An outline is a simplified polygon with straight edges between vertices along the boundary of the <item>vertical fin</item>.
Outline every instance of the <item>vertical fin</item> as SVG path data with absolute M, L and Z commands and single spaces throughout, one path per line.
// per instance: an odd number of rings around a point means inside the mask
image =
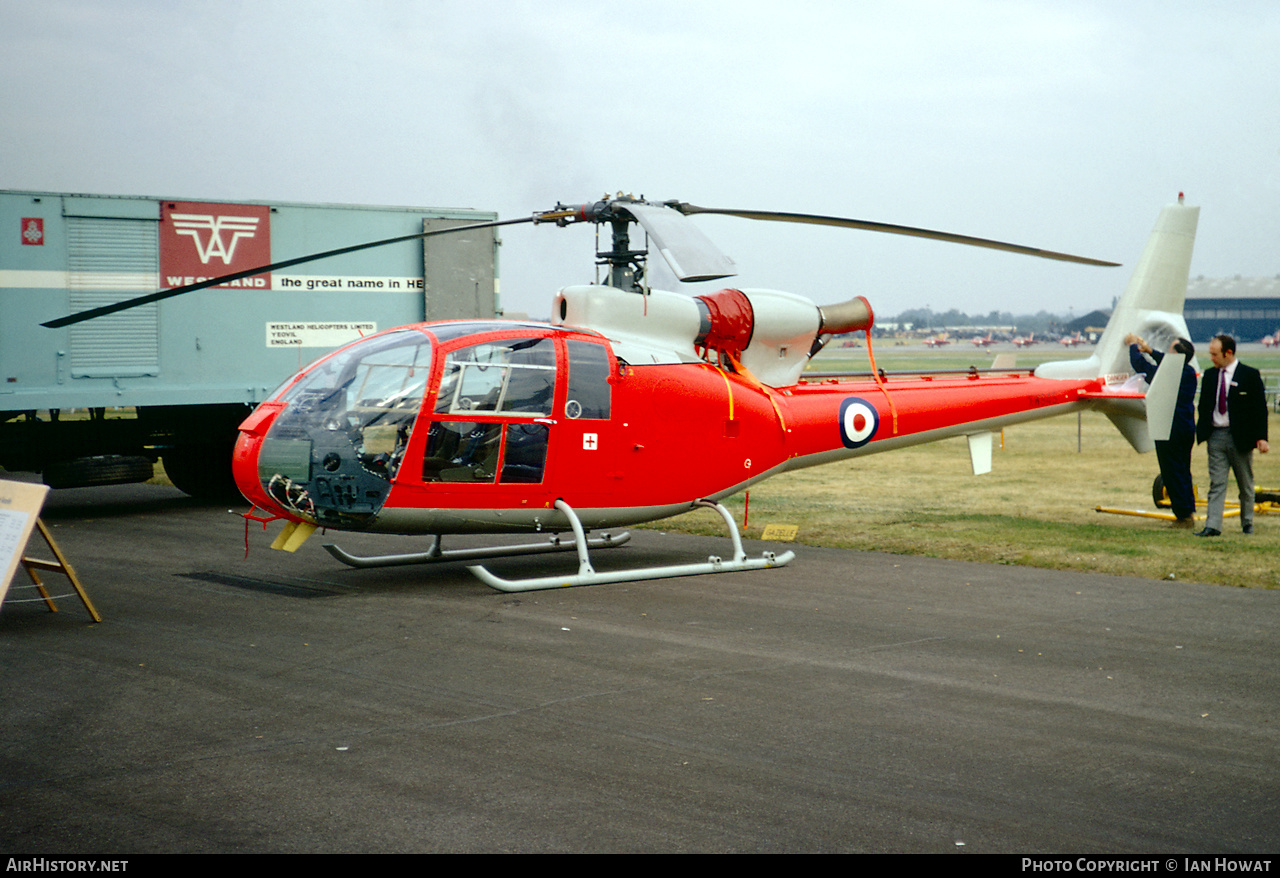
M 1180 196 L 1179 203 L 1166 206 L 1161 212 L 1128 284 L 1091 356 L 1086 359 L 1045 363 L 1036 369 L 1035 375 L 1046 378 L 1078 379 L 1130 372 L 1125 338 L 1130 332 L 1143 337 L 1158 350 L 1166 350 L 1175 338 L 1189 336 L 1182 314 L 1200 207 L 1183 205 Z

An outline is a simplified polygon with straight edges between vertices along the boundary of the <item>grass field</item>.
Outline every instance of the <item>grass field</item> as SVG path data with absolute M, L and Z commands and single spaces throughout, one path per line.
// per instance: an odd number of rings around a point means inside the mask
M 1280 515 L 1258 516 L 1255 536 L 1244 537 L 1230 518 L 1223 537 L 1202 540 L 1159 520 L 1097 513 L 1096 505 L 1152 510 L 1151 484 L 1159 469 L 1154 454 L 1137 455 L 1102 414 L 1082 414 L 1077 452 L 1077 416 L 1071 415 L 1009 428 L 995 451 L 992 474 L 971 476 L 966 441 L 961 438 L 783 475 L 752 488 L 746 537 L 758 538 L 766 524 L 797 524 L 797 543 L 963 560 L 1194 581 L 1244 587 L 1280 588 Z M 982 367 L 985 352 L 912 349 L 876 346 L 877 365 L 885 369 Z M 722 533 L 718 515 L 700 511 L 651 525 L 660 529 L 699 533 Z M 1260 487 L 1280 487 L 1280 450 L 1266 455 L 1254 454 L 1255 478 Z M 1241 350 L 1242 360 L 1270 372 L 1267 385 L 1273 387 L 1280 372 L 1280 353 Z M 1193 453 L 1193 475 L 1200 498 L 1207 496 L 1208 482 L 1204 446 Z M 1034 349 L 1036 356 L 1019 357 L 1019 366 L 1074 355 Z M 725 502 L 742 523 L 744 496 L 739 495 Z M 865 350 L 852 352 L 862 360 L 843 368 L 866 368 Z M 824 356 L 817 369 L 841 368 Z M 1235 499 L 1233 481 L 1227 499 Z

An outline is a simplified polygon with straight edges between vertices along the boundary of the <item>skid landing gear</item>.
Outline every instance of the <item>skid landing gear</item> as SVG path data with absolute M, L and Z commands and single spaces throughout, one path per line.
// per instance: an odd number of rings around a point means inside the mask
M 668 566 L 598 573 L 591 566 L 588 553 L 588 543 L 581 523 L 573 509 L 561 500 L 557 500 L 555 506 L 568 517 L 573 530 L 579 559 L 579 569 L 576 575 L 553 576 L 513 581 L 499 578 L 479 565 L 467 568 L 489 586 L 504 592 L 517 592 L 586 585 L 635 581 L 714 573 L 743 571 L 783 566 L 793 560 L 794 552 L 788 551 L 779 556 L 766 551 L 760 558 L 748 559 L 743 549 L 738 528 L 728 510 L 718 503 L 699 499 L 696 504 L 717 510 L 728 527 L 734 550 L 733 560 L 724 560 L 717 556 L 710 556 L 705 563 Z
M 371 556 L 353 556 L 334 544 L 326 544 L 322 547 L 336 559 L 347 565 L 358 568 L 384 567 L 521 555 L 539 554 L 573 550 L 576 545 L 553 535 L 547 542 L 507 546 L 495 546 L 469 549 L 441 550 L 441 535 L 435 535 L 431 546 L 426 552 L 418 553 Z M 588 541 L 592 548 L 608 548 L 621 545 L 630 540 L 630 532 L 624 532 L 618 535 L 604 534 Z

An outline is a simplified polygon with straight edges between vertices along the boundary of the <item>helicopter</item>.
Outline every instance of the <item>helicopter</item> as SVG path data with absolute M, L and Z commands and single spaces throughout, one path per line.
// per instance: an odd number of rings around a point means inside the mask
M 439 234 L 520 223 L 609 226 L 612 246 L 597 250 L 597 265 L 608 272 L 606 281 L 564 287 L 554 295 L 550 323 L 491 320 L 444 321 L 404 326 L 369 335 L 319 359 L 289 379 L 242 423 L 232 462 L 236 484 L 252 506 L 245 520 L 286 522 L 272 547 L 294 551 L 317 529 L 431 536 L 426 552 L 358 557 L 331 543 L 323 547 L 344 564 L 365 568 L 577 550 L 578 572 L 516 580 L 501 579 L 479 564 L 468 567 L 482 582 L 506 592 L 780 567 L 794 559 L 794 552 L 746 557 L 738 527 L 721 500 L 779 473 L 965 435 L 975 475 L 991 470 L 992 433 L 1008 425 L 1088 408 L 1104 411 L 1138 452 L 1169 433 L 1181 365 L 1168 355 L 1148 388 L 1132 380 L 1123 339 L 1130 331 L 1158 341 L 1188 334 L 1181 313 L 1199 209 L 1179 203 L 1165 207 L 1107 328 L 1090 358 L 1044 364 L 1034 370 L 994 369 L 898 376 L 877 371 L 871 349 L 872 307 L 864 296 L 821 307 L 792 292 L 728 287 L 695 297 L 650 288 L 645 278 L 646 258 L 656 250 L 682 282 L 731 278 L 738 269 L 688 218 L 701 214 L 835 226 L 926 238 L 1096 266 L 1116 263 L 929 229 L 811 214 L 701 207 L 680 201 L 651 201 L 620 194 L 589 203 L 564 205 L 525 217 L 436 230 L 329 251 L 161 291 L 48 322 L 57 327 L 312 259 Z M 629 534 L 610 530 L 699 509 L 714 509 L 724 521 L 734 554 L 701 562 L 598 572 L 589 551 L 625 544 Z M 806 366 L 833 336 L 865 331 L 872 371 L 857 376 L 804 372 Z M 546 541 L 445 551 L 442 534 L 544 533 Z M 633 249 L 630 231 L 642 228 L 647 245 Z

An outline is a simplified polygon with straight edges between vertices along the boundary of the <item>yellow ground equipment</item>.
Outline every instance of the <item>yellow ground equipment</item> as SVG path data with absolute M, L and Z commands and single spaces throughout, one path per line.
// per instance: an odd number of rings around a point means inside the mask
M 1127 509 L 1099 506 L 1095 507 L 1096 512 L 1152 518 L 1168 521 L 1175 521 L 1173 512 L 1159 510 L 1168 510 L 1171 505 L 1161 477 L 1157 475 L 1152 487 L 1152 497 L 1157 510 Z M 1280 489 L 1272 488 L 1255 488 L 1255 514 L 1280 513 Z M 1224 518 L 1232 518 L 1241 515 L 1238 502 L 1228 500 L 1225 505 Z M 1197 511 L 1207 507 L 1207 500 L 1201 499 L 1198 490 L 1193 487 Z M 1204 520 L 1205 515 L 1197 513 L 1194 517 L 1198 520 Z

